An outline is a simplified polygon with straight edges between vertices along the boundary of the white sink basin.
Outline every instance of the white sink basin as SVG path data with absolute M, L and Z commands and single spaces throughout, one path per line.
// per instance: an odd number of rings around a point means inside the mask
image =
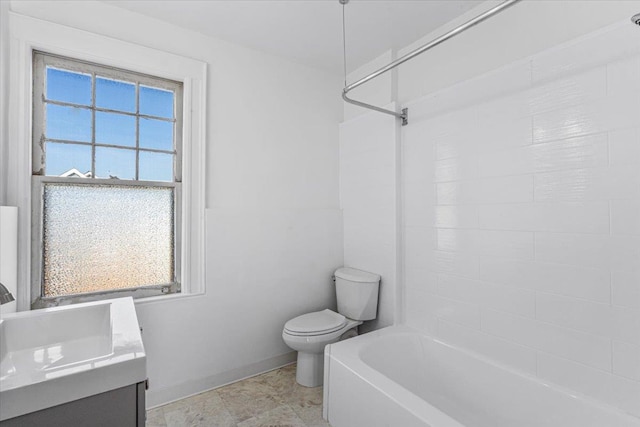
M 10 314 L 0 319 L 0 421 L 146 380 L 146 358 L 132 297 Z

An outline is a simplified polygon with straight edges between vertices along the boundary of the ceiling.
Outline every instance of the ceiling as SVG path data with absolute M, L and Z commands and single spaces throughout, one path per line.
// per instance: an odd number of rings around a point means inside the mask
M 211 36 L 280 56 L 311 66 L 342 74 L 343 70 L 342 39 L 342 14 L 343 8 L 337 0 L 180 0 L 151 1 L 145 0 L 104 0 L 107 3 Z M 352 0 L 345 6 L 347 55 L 348 70 L 352 71 L 390 49 L 404 47 L 481 3 L 482 1 L 462 0 Z

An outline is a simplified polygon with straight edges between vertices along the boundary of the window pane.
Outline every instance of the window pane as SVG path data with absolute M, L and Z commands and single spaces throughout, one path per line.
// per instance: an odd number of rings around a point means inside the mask
M 173 123 L 165 121 L 141 118 L 139 123 L 140 129 L 139 141 L 140 147 L 171 151 L 174 149 L 173 144 Z
M 82 145 L 47 142 L 45 146 L 46 166 L 46 175 L 51 176 L 62 176 L 83 178 L 91 176 L 91 146 Z
M 83 105 L 91 105 L 91 75 L 62 70 L 50 67 L 47 67 L 46 78 L 46 98 L 52 100 L 66 102 Z
M 136 157 L 135 150 L 99 147 L 96 147 L 95 172 L 97 178 L 135 179 L 135 171 Z
M 140 93 L 140 112 L 141 114 L 167 118 L 174 118 L 174 95 L 171 91 L 143 86 L 141 85 L 139 89 Z
M 92 142 L 92 124 L 91 111 L 87 109 L 74 107 L 60 106 L 52 104 L 46 104 L 46 127 L 45 134 L 47 138 L 75 141 Z
M 136 105 L 135 102 L 135 84 L 101 77 L 96 77 L 96 107 L 129 112 L 135 112 Z
M 139 156 L 139 180 L 158 181 L 174 182 L 173 167 L 173 162 L 174 156 L 170 154 L 140 151 Z
M 171 283 L 174 276 L 173 266 L 174 252 L 173 220 L 174 214 L 173 189 L 169 188 L 122 186 L 104 186 L 69 184 L 45 184 L 43 210 L 44 296 L 49 297 Z
M 136 139 L 135 135 L 136 129 L 135 117 L 121 114 L 96 111 L 95 133 L 96 143 L 135 147 L 136 143 Z

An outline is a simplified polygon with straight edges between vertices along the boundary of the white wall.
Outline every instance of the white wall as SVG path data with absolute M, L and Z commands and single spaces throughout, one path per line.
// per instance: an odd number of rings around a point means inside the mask
M 151 388 L 148 395 L 148 405 L 155 405 L 228 382 L 292 361 L 295 355 L 281 340 L 282 327 L 289 318 L 313 310 L 334 306 L 335 295 L 331 278 L 333 270 L 342 264 L 342 228 L 338 197 L 338 124 L 342 114 L 339 78 L 304 66 L 182 29 L 98 2 L 20 2 L 10 5 L 15 12 L 208 62 L 208 79 L 206 257 L 206 295 L 137 305 L 138 316 L 143 328 Z M 19 195 L 8 194 L 9 203 Z
M 406 323 L 450 342 L 469 348 L 499 362 L 621 408 L 640 417 L 640 261 L 640 30 L 625 18 L 621 23 L 407 104 L 413 120 L 402 130 L 405 260 Z
M 0 2 L 0 206 L 6 204 L 8 157 L 8 129 L 6 125 L 8 122 L 8 106 L 9 54 L 9 2 Z
M 344 243 L 344 265 L 375 273 L 381 275 L 377 318 L 364 324 L 360 330 L 364 332 L 393 324 L 396 305 L 397 261 L 397 197 L 396 178 L 399 146 L 396 137 L 397 125 L 394 117 L 381 116 L 376 113 L 368 113 L 340 124 L 340 198 L 343 211 Z M 392 104 L 387 108 L 395 108 Z

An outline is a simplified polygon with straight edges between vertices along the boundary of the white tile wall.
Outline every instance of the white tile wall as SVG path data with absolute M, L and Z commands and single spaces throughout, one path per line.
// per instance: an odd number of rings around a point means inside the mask
M 476 352 L 505 364 L 505 365 L 522 370 L 531 374 L 536 374 L 536 353 L 529 348 L 495 336 L 482 331 L 470 328 L 454 323 L 439 319 L 437 322 L 437 333 L 441 336 L 446 336 L 447 340 L 456 345 L 464 346 Z
M 478 304 L 483 307 L 493 308 L 497 310 L 534 317 L 535 313 L 536 300 L 534 292 L 530 290 L 508 286 L 501 285 L 470 279 L 448 274 L 437 274 L 437 291 L 440 295 L 454 299 Z
M 640 416 L 640 290 L 640 46 L 627 25 L 618 25 L 417 101 L 408 107 L 419 114 L 402 132 L 403 241 L 407 323 L 505 364 L 541 377 Z M 526 79 L 528 84 L 514 85 L 507 94 L 499 82 Z M 440 113 L 435 104 L 444 105 Z
M 640 309 L 640 271 L 636 271 L 632 272 L 628 271 L 613 271 L 611 275 L 611 296 L 613 304 L 623 306 Z
M 631 379 L 640 381 L 640 363 L 637 362 L 640 360 L 640 346 L 623 342 L 614 341 L 613 346 L 613 373 Z
M 532 348 L 539 351 L 555 354 L 599 369 L 610 371 L 612 366 L 611 344 L 610 340 L 602 336 L 594 335 L 548 323 L 542 321 L 491 310 L 483 310 L 482 315 L 482 330 L 488 333 Z
M 640 408 L 638 404 L 640 400 L 640 383 L 617 375 L 612 375 L 604 371 L 592 368 L 567 359 L 560 358 L 549 354 L 538 353 L 538 374 L 541 379 L 562 384 L 581 393 L 589 395 L 609 404 L 614 405 L 636 416 L 640 416 Z

